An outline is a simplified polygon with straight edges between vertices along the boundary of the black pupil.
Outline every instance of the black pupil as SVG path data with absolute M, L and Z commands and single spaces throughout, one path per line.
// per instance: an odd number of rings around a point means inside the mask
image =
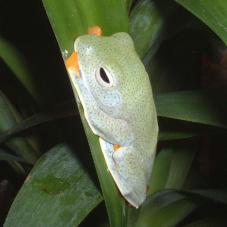
M 101 67 L 100 70 L 100 76 L 104 82 L 109 83 L 110 83 L 110 81 L 104 69 Z

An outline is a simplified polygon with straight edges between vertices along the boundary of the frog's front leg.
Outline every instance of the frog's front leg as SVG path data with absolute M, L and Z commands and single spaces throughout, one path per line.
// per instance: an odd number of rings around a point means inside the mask
M 117 147 L 116 149 L 115 145 L 111 144 L 104 140 L 100 138 L 100 143 L 102 150 L 107 166 L 117 185 L 121 193 L 126 200 L 135 207 L 138 208 L 142 204 L 146 197 L 147 183 L 146 175 L 144 171 L 143 164 L 139 156 L 139 152 L 135 150 L 134 146 Z

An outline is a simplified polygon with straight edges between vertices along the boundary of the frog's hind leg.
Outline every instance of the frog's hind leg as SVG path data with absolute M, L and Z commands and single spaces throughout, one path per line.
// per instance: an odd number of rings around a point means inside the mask
M 124 198 L 132 205 L 137 208 L 142 204 L 145 199 L 146 195 L 146 190 L 147 184 L 145 175 L 142 167 L 141 169 L 140 161 L 138 158 L 138 154 L 136 154 L 132 147 L 119 147 L 115 145 L 111 144 L 100 138 L 100 143 L 102 150 L 108 169 L 113 177 L 115 182 Z

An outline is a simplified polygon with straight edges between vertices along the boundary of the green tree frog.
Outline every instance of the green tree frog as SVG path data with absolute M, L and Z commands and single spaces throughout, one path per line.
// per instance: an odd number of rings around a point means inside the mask
M 158 131 L 158 127 L 156 111 L 153 99 L 152 90 L 147 72 L 145 70 L 144 66 L 136 53 L 133 42 L 129 34 L 121 32 L 108 36 L 100 36 L 100 31 L 97 27 L 91 31 L 95 31 L 96 35 L 92 34 L 84 35 L 77 38 L 74 44 L 74 51 L 70 57 L 66 60 L 66 67 L 70 77 L 72 84 L 76 89 L 81 103 L 84 109 L 84 115 L 93 133 L 99 136 L 100 145 L 108 168 L 122 196 L 133 206 L 137 208 L 143 203 L 146 197 L 147 186 L 151 172 L 156 149 Z

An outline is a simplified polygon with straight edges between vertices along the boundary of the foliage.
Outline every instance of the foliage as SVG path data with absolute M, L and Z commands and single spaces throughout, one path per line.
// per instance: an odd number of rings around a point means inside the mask
M 225 0 L 174 0 L 165 1 L 157 0 L 57 0 L 44 0 L 38 4 L 33 1 L 15 2 L 14 8 L 6 1 L 1 3 L 0 48 L 1 69 L 0 78 L 0 185 L 0 222 L 6 226 L 96 226 L 134 226 L 207 226 L 208 222 L 215 226 L 227 226 L 227 220 L 224 214 L 227 210 L 226 167 L 227 157 L 225 151 L 227 147 L 226 136 L 227 121 L 226 117 L 227 53 L 226 49 L 227 37 L 227 4 Z M 79 36 L 86 33 L 89 26 L 101 25 L 105 36 L 122 31 L 130 33 L 134 41 L 136 50 L 143 61 L 150 77 L 154 93 L 160 129 L 156 159 L 149 184 L 148 195 L 144 204 L 137 210 L 127 204 L 121 196 L 110 174 L 107 170 L 101 151 L 98 139 L 91 131 L 84 117 L 82 106 L 77 105 L 64 66 L 63 60 L 72 52 L 74 40 Z

